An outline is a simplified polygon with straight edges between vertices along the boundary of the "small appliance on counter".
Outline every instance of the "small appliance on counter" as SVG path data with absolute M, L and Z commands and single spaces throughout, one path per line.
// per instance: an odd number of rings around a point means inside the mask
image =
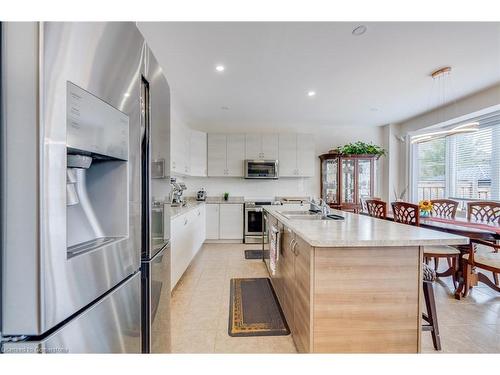
M 201 189 L 201 190 L 197 192 L 197 196 L 196 200 L 199 201 L 205 201 L 206 199 L 206 192 L 204 188 Z
M 185 206 L 186 204 L 185 198 L 183 197 L 183 193 L 187 188 L 184 182 L 177 182 L 177 181 L 176 177 L 171 177 L 171 178 L 170 182 L 172 186 L 171 197 L 170 203 L 171 201 L 171 206 L 174 207 Z

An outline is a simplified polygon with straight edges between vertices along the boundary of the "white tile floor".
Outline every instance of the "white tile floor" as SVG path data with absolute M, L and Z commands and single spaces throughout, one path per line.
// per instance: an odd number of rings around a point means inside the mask
M 261 260 L 244 260 L 244 248 L 257 249 L 259 245 L 217 244 L 206 244 L 186 272 L 175 289 L 172 298 L 172 350 L 177 353 L 295 353 L 296 350 L 291 336 L 259 337 L 229 337 L 228 332 L 230 279 L 237 277 L 267 277 L 267 272 Z M 435 289 L 443 352 L 448 353 L 470 353 L 481 352 L 500 353 L 500 294 L 484 286 L 475 287 L 468 298 L 458 301 L 453 298 L 450 277 L 435 283 Z M 429 332 L 422 332 L 423 342 L 422 351 L 426 353 L 435 353 Z

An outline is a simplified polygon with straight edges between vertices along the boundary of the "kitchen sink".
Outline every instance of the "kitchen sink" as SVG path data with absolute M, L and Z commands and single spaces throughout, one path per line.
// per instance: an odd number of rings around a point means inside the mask
M 302 215 L 296 214 L 298 215 L 286 215 L 284 216 L 291 220 L 329 220 L 328 218 L 324 218 L 320 215 L 316 214 L 308 215 Z
M 294 210 L 289 210 L 287 211 L 278 211 L 278 213 L 284 216 L 292 216 L 296 215 L 305 216 L 311 216 L 318 215 L 318 213 L 313 211 L 304 210 L 300 210 L 292 211 Z
M 323 218 L 320 213 L 316 213 L 311 211 L 277 211 L 282 215 L 288 219 L 293 220 L 344 220 L 344 217 L 339 215 L 334 214 L 330 214 Z

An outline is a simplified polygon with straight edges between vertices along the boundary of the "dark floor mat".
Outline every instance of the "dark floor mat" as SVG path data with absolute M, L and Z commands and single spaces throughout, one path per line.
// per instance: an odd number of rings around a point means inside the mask
M 255 250 L 251 249 L 253 250 L 246 250 L 244 251 L 245 255 L 245 259 L 263 259 L 263 251 L 261 250 Z M 266 259 L 269 259 L 269 252 L 268 250 L 264 250 L 264 255 L 266 255 Z
M 235 279 L 231 279 L 229 324 L 228 331 L 229 335 L 234 337 L 247 336 L 275 336 L 288 335 L 290 332 L 282 311 L 275 294 L 270 281 L 268 278 L 239 278 Z

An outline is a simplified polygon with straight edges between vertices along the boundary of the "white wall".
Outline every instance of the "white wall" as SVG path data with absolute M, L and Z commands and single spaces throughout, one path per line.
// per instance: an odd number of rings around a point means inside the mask
M 500 84 L 496 85 L 468 96 L 453 103 L 415 117 L 404 122 L 400 123 L 401 131 L 404 135 L 436 124 L 436 121 L 443 122 L 471 114 L 475 112 L 484 110 L 490 107 L 496 106 L 500 104 Z
M 388 155 L 381 160 L 381 172 L 380 176 L 381 180 L 381 188 L 379 196 L 386 202 L 392 202 L 404 192 L 406 192 L 404 199 L 408 199 L 408 192 L 407 183 L 405 179 L 405 164 L 400 159 L 401 155 L 404 155 L 406 144 L 402 137 L 400 126 L 396 124 L 390 124 L 382 127 L 383 141 L 384 148 L 385 148 Z

